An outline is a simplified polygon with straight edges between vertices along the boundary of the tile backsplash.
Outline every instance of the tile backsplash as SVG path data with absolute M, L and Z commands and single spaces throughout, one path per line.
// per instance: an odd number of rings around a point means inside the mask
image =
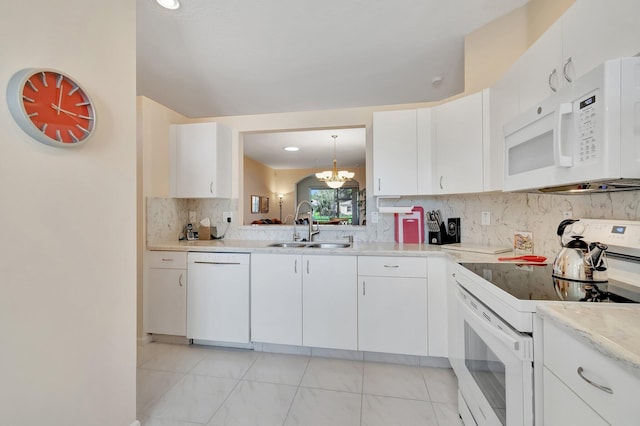
M 440 196 L 406 197 L 396 200 L 383 200 L 383 205 L 410 205 L 421 206 L 426 210 L 440 209 L 445 219 L 451 217 L 461 217 L 461 242 L 497 246 L 512 246 L 514 231 L 532 231 L 534 241 L 534 252 L 542 254 L 551 255 L 558 251 L 556 228 L 566 211 L 576 218 L 601 218 L 627 220 L 640 220 L 640 191 L 628 191 L 585 195 L 562 195 L 511 193 L 488 193 Z M 219 235 L 227 228 L 222 219 L 223 212 L 232 211 L 236 219 L 240 217 L 237 208 L 237 200 L 221 199 L 181 199 L 147 198 L 147 242 L 176 241 L 188 221 L 188 211 L 195 211 L 198 223 L 203 217 L 209 217 L 213 226 L 217 226 Z M 378 224 L 369 223 L 366 228 L 336 226 L 335 230 L 324 228 L 318 236 L 317 240 L 330 240 L 353 234 L 357 241 L 394 241 L 394 214 L 380 214 Z M 225 237 L 231 239 L 270 240 L 290 240 L 292 233 L 292 226 L 237 226 L 234 220 Z M 482 212 L 490 212 L 491 225 L 481 225 Z M 375 199 L 369 196 L 368 201 L 369 211 L 374 211 Z

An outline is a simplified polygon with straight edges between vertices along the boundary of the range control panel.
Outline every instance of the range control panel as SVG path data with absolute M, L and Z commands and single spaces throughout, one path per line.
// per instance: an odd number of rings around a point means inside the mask
M 581 219 L 571 225 L 566 227 L 563 237 L 563 242 L 567 242 L 573 236 L 578 235 L 583 236 L 586 242 L 599 242 L 610 246 L 610 251 L 636 256 L 640 256 L 640 222 L 634 221 L 595 219 Z

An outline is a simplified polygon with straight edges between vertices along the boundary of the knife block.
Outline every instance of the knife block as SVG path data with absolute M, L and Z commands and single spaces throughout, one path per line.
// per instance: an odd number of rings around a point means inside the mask
M 428 240 L 429 244 L 440 245 L 458 243 L 460 242 L 460 218 L 449 218 L 447 221 L 447 227 L 443 222 L 439 224 L 434 221 L 427 221 L 427 225 L 429 230 L 428 235 Z

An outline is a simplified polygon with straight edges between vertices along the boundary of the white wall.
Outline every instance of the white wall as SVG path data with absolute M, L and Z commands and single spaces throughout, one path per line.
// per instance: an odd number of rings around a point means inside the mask
M 3 2 L 0 6 L 0 160 L 0 233 L 3 242 L 0 260 L 0 425 L 129 425 L 135 420 L 135 400 L 136 192 L 135 1 L 66 0 L 62 1 L 31 0 L 20 2 Z M 25 67 L 44 67 L 58 69 L 76 78 L 90 94 L 97 105 L 98 120 L 96 134 L 85 146 L 71 149 L 52 148 L 31 140 L 14 122 L 7 109 L 4 92 L 10 76 Z

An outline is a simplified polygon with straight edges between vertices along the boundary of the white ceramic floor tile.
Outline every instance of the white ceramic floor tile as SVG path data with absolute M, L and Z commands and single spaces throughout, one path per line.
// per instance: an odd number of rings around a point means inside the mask
M 141 416 L 152 404 L 158 400 L 173 386 L 180 381 L 184 374 L 150 370 L 138 369 L 136 378 L 137 408 L 138 415 Z
M 152 418 L 141 420 L 140 419 L 142 426 L 202 426 L 202 424 L 198 423 L 179 421 L 168 419 Z
M 295 386 L 245 381 L 241 381 L 217 412 L 208 426 L 282 426 L 296 392 Z
M 309 356 L 286 355 L 267 353 L 262 353 L 242 378 L 245 380 L 281 384 L 298 385 L 300 382 L 309 361 Z
M 421 369 L 419 367 L 411 366 L 378 363 L 364 362 L 364 375 L 363 392 L 366 394 L 421 400 L 429 400 L 427 389 Z
M 300 387 L 295 397 L 290 411 L 285 422 L 285 426 L 322 426 L 337 425 L 344 426 L 360 426 L 361 398 L 361 394 L 341 392 L 320 389 Z
M 207 353 L 204 358 L 189 372 L 192 374 L 205 375 L 226 378 L 240 379 L 260 355 L 252 351 L 226 350 L 217 350 Z
M 301 386 L 356 393 L 362 393 L 363 367 L 362 361 L 354 361 L 312 357 L 309 362 L 301 383 Z
M 200 362 L 205 356 L 202 350 L 199 350 L 195 348 L 177 349 L 160 353 L 153 357 L 148 361 L 141 365 L 140 368 L 147 369 L 185 373 L 189 372 L 192 368 Z
M 464 426 L 459 416 L 458 411 L 457 404 L 453 404 L 433 402 L 434 409 L 438 422 L 438 426 Z
M 458 399 L 457 394 L 458 387 L 457 380 L 452 369 L 434 368 L 423 367 L 422 370 L 430 397 L 431 401 L 436 402 L 440 402 L 456 404 Z
M 152 418 L 162 418 L 204 424 L 208 422 L 237 384 L 237 380 L 188 374 L 172 388 L 156 403 L 148 410 L 148 416 Z
M 369 395 L 364 395 L 362 405 L 362 426 L 387 426 L 391 425 L 398 426 L 438 426 L 434 410 L 430 401 L 424 401 Z

